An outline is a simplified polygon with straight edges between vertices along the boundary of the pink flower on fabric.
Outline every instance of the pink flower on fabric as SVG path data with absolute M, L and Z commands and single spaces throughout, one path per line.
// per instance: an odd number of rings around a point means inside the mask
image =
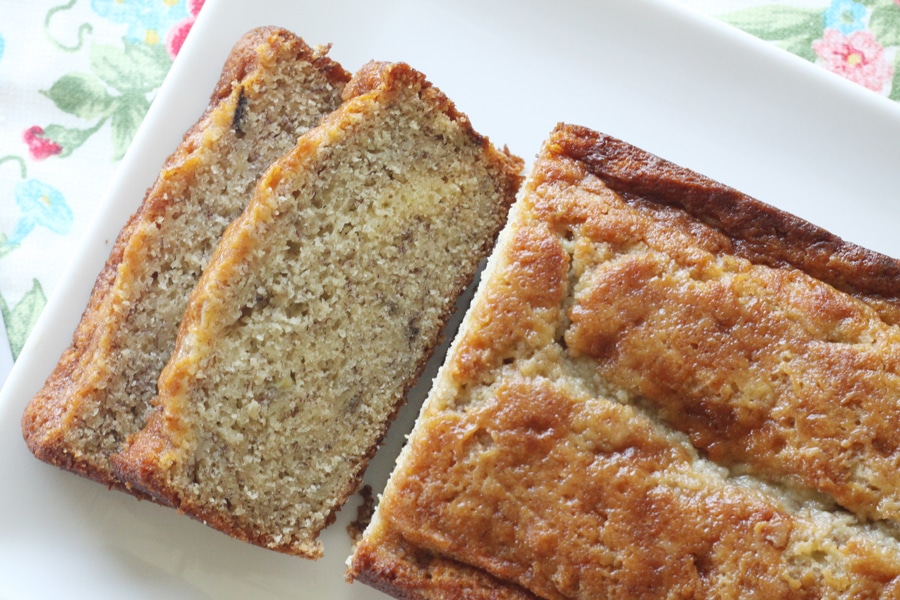
M 205 0 L 188 0 L 188 6 L 190 15 L 172 27 L 168 33 L 166 39 L 166 47 L 169 54 L 174 58 L 178 54 L 200 11 L 203 5 Z
M 883 94 L 894 74 L 894 69 L 882 46 L 878 42 L 869 30 L 861 30 L 845 35 L 838 30 L 829 28 L 824 31 L 823 39 L 813 42 L 813 49 L 827 69 L 869 89 Z
M 42 160 L 54 155 L 60 154 L 63 149 L 60 145 L 53 141 L 44 137 L 44 129 L 36 125 L 25 130 L 23 134 L 23 139 L 28 146 L 31 156 L 37 160 Z

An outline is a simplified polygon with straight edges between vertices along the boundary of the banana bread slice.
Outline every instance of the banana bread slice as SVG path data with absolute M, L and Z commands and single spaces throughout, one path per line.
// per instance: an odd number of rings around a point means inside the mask
M 810 224 L 608 136 L 580 127 L 561 124 L 546 142 L 484 274 L 477 293 L 352 562 L 348 575 L 402 598 L 897 598 L 900 594 L 898 523 L 900 444 L 900 262 L 849 244 Z
M 119 475 L 130 484 L 235 537 L 282 552 L 315 558 L 323 554 L 318 535 L 353 491 L 395 413 L 424 366 L 459 296 L 491 249 L 521 182 L 522 161 L 494 148 L 423 75 L 406 65 L 370 62 L 345 88 L 345 102 L 264 175 L 247 210 L 229 227 L 190 300 L 173 355 L 160 378 L 159 409 L 114 461 Z
M 22 424 L 27 445 L 38 458 L 111 486 L 122 487 L 109 465 L 108 456 L 131 434 L 141 430 L 156 393 L 157 379 L 174 346 L 175 337 L 190 294 L 226 225 L 239 214 L 252 195 L 256 179 L 276 159 L 295 145 L 297 138 L 340 104 L 342 90 L 350 76 L 321 49 L 312 49 L 298 37 L 283 29 L 261 28 L 249 32 L 233 47 L 205 112 L 163 166 L 160 175 L 118 237 L 103 271 L 99 276 L 73 340 L 42 389 L 28 404 Z

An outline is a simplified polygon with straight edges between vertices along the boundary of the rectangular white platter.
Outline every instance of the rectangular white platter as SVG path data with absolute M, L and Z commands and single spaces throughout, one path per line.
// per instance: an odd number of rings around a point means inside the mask
M 293 0 L 209 0 L 99 208 L 97 218 L 52 297 L 0 395 L 0 598 L 6 600 L 56 598 L 263 598 L 360 599 L 384 597 L 371 589 L 344 581 L 345 561 L 352 547 L 344 526 L 355 514 L 355 499 L 325 534 L 326 558 L 316 562 L 281 555 L 236 541 L 170 510 L 117 493 L 39 462 L 28 453 L 18 428 L 25 402 L 39 388 L 67 344 L 117 232 L 137 206 L 162 163 L 202 111 L 231 45 L 249 28 L 262 25 L 286 26 L 312 44 L 333 43 L 331 55 L 352 72 L 370 59 L 407 62 L 424 73 L 471 117 L 476 129 L 530 162 L 554 124 L 563 120 L 604 131 L 801 216 L 852 241 L 900 257 L 900 107 L 674 2 L 662 0 L 555 1 L 411 0 L 300 2 Z M 366 476 L 377 492 L 381 488 L 434 373 L 435 360 Z

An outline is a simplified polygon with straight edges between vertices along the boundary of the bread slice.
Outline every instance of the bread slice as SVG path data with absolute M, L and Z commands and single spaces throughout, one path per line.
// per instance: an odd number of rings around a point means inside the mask
M 247 210 L 230 226 L 192 296 L 179 333 L 176 349 L 160 380 L 159 410 L 115 461 L 118 472 L 129 483 L 228 534 L 282 552 L 314 558 L 323 554 L 318 536 L 359 483 L 363 470 L 433 349 L 457 299 L 491 249 L 521 182 L 522 161 L 492 147 L 424 76 L 404 64 L 369 63 L 347 85 L 344 105 L 308 134 L 264 175 Z
M 900 263 L 845 242 L 810 224 L 608 136 L 578 126 L 560 125 L 546 142 L 482 278 L 482 282 L 354 558 L 348 575 L 401 598 L 895 598 L 900 596 L 900 480 L 896 475 L 900 454 Z
M 118 236 L 69 347 L 43 387 L 26 408 L 22 424 L 27 445 L 38 458 L 111 486 L 121 487 L 107 459 L 129 435 L 142 429 L 156 391 L 157 378 L 169 357 L 188 297 L 226 225 L 247 205 L 258 177 L 273 161 L 294 146 L 298 137 L 339 105 L 349 73 L 288 31 L 263 27 L 246 33 L 232 49 L 206 111 L 166 162 L 142 204 Z

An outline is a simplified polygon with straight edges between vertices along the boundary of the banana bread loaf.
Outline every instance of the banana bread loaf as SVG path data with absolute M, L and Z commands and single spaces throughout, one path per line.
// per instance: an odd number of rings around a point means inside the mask
M 157 379 L 171 353 L 187 299 L 226 225 L 247 205 L 258 177 L 273 161 L 293 147 L 298 137 L 341 103 L 341 92 L 350 76 L 341 67 L 288 31 L 263 27 L 250 32 L 234 45 L 205 112 L 166 162 L 139 209 L 119 234 L 107 263 L 95 285 L 88 306 L 69 346 L 41 391 L 30 401 L 23 418 L 23 432 L 29 447 L 38 458 L 112 486 L 121 487 L 107 459 L 129 435 L 141 429 L 156 392 Z
M 900 598 L 900 477 L 896 476 L 900 458 L 900 263 L 845 242 L 806 222 L 608 136 L 580 127 L 561 124 L 546 142 L 487 267 L 479 289 L 351 564 L 349 575 L 401 598 Z
M 190 300 L 172 357 L 160 378 L 159 407 L 146 426 L 114 460 L 118 475 L 135 487 L 228 534 L 274 550 L 314 558 L 323 553 L 318 535 L 356 487 L 388 424 L 421 371 L 461 293 L 491 249 L 521 182 L 522 161 L 492 147 L 442 93 L 406 64 L 369 63 L 348 84 L 343 105 L 300 139 L 296 148 L 274 164 L 262 178 L 246 211 L 228 228 Z

